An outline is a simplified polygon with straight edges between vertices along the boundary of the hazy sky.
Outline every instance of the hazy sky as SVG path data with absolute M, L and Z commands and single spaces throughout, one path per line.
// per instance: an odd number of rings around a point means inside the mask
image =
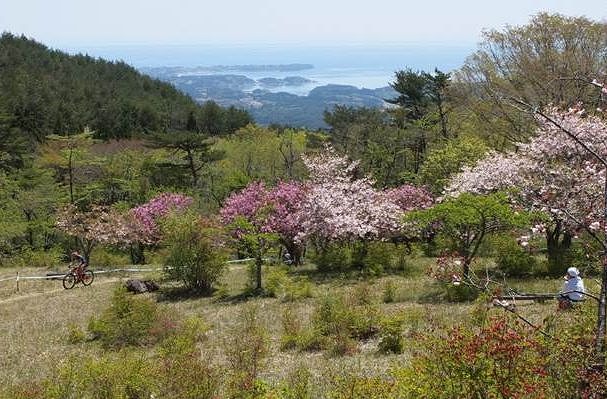
M 597 20 L 605 20 L 607 16 L 607 0 L 428 0 L 312 0 L 298 1 L 276 0 L 60 0 L 0 0 L 0 30 L 26 35 L 54 47 L 92 45 L 137 44 L 226 44 L 298 43 L 319 44 L 359 43 L 363 44 L 422 42 L 463 43 L 477 43 L 483 28 L 500 28 L 507 24 L 515 25 L 524 24 L 531 15 L 541 11 L 558 12 L 573 16 L 584 15 Z

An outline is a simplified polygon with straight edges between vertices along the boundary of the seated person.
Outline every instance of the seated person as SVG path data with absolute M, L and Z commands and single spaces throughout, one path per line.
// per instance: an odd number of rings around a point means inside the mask
M 566 308 L 570 307 L 572 303 L 581 301 L 584 299 L 584 295 L 585 289 L 583 281 L 581 277 L 578 269 L 574 267 L 567 268 L 567 273 L 564 278 L 566 280 L 561 291 L 561 295 L 559 299 L 559 308 Z

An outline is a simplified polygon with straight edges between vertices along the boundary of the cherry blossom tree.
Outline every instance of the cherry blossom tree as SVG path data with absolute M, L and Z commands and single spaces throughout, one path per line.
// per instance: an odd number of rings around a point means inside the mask
M 174 193 L 163 193 L 158 195 L 146 203 L 131 209 L 126 216 L 131 227 L 131 259 L 133 263 L 145 263 L 144 250 L 144 246 L 155 244 L 161 239 L 161 233 L 158 223 L 160 218 L 164 217 L 174 211 L 182 211 L 190 206 L 193 201 L 191 197 L 182 194 Z
M 374 188 L 372 179 L 368 177 L 357 177 L 359 161 L 351 162 L 345 157 L 339 155 L 329 146 L 322 153 L 302 157 L 310 175 L 307 194 L 301 206 L 302 220 L 301 231 L 296 238 L 301 241 L 310 239 L 321 246 L 330 241 L 347 241 L 381 239 L 397 232 L 402 225 L 403 207 L 406 207 L 403 193 L 397 191 L 386 193 Z M 398 202 L 393 199 L 400 197 L 404 201 Z
M 534 110 L 539 126 L 535 135 L 529 143 L 520 144 L 516 152 L 501 154 L 494 153 L 471 168 L 467 168 L 453 180 L 447 191 L 449 195 L 457 195 L 462 192 L 482 192 L 512 187 L 522 203 L 531 209 L 545 212 L 551 216 L 555 224 L 571 234 L 583 229 L 600 244 L 603 251 L 607 251 L 607 167 L 607 123 L 601 117 L 589 115 L 581 108 L 572 108 L 565 112 L 550 108 L 544 111 Z M 604 254 L 596 343 L 597 353 L 604 359 L 604 347 L 606 316 L 607 274 L 607 259 Z
M 300 211 L 300 206 L 306 195 L 306 189 L 303 184 L 296 182 L 281 182 L 275 187 L 271 189 L 267 188 L 263 182 L 253 182 L 239 192 L 233 193 L 225 202 L 220 212 L 222 221 L 228 225 L 233 224 L 237 217 L 244 218 L 252 227 L 261 233 L 274 233 L 278 235 L 280 242 L 294 258 L 295 264 L 299 264 L 301 259 L 302 245 L 294 239 L 300 231 L 302 213 Z M 238 231 L 233 232 L 238 235 Z
M 158 219 L 174 211 L 184 210 L 192 204 L 193 199 L 182 194 L 172 193 L 162 193 L 145 203 L 130 210 L 129 215 L 134 225 L 133 227 L 136 232 L 137 240 L 144 244 L 151 244 L 157 242 L 160 238 L 160 231 L 158 225 Z
M 115 210 L 110 208 L 98 206 L 93 207 L 90 211 L 81 211 L 72 205 L 68 205 L 58 212 L 56 225 L 59 230 L 68 235 L 75 237 L 82 252 L 86 260 L 89 261 L 91 253 L 95 246 L 100 245 L 125 245 L 131 242 L 133 235 L 132 227 L 123 216 Z

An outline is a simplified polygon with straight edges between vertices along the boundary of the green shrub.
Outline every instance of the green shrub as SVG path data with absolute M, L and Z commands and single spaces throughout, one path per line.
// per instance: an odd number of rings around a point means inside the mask
M 392 303 L 396 301 L 397 291 L 397 287 L 393 280 L 388 280 L 384 285 L 383 291 L 382 294 L 382 299 L 384 303 Z
M 474 301 L 479 295 L 479 290 L 475 288 L 465 284 L 461 284 L 457 285 L 453 284 L 445 283 L 443 285 L 445 292 L 445 298 L 447 301 L 456 303 L 459 302 L 467 302 Z
M 144 356 L 135 352 L 106 353 L 100 357 L 71 358 L 57 368 L 51 377 L 44 381 L 44 393 L 40 398 L 51 399 L 70 399 L 83 398 L 98 399 L 121 398 L 150 398 L 157 389 L 156 377 L 154 369 Z
M 362 259 L 362 270 L 366 273 L 375 276 L 381 275 L 386 270 L 393 270 L 397 269 L 398 254 L 396 253 L 394 244 L 379 241 L 367 243 L 365 245 L 364 257 Z
M 328 349 L 332 354 L 352 354 L 358 349 L 354 339 L 364 340 L 374 336 L 379 330 L 379 311 L 377 306 L 368 304 L 357 304 L 351 301 L 347 301 L 340 297 L 325 296 L 318 303 L 312 317 L 311 326 L 300 335 L 300 348 L 308 350 Z
M 206 333 L 210 327 L 199 317 L 193 317 L 184 321 L 180 327 L 162 341 L 159 348 L 159 373 L 161 382 L 158 395 L 163 398 L 194 399 L 207 399 L 216 398 L 219 392 L 221 384 L 221 374 L 219 369 L 212 367 L 208 360 L 202 358 L 196 344 L 206 339 Z
M 312 399 L 312 374 L 309 369 L 303 366 L 298 366 L 289 373 L 280 391 L 280 399 Z
M 103 313 L 100 318 L 90 318 L 88 329 L 93 336 L 100 339 L 104 347 L 115 348 L 130 346 L 147 345 L 158 341 L 175 328 L 175 323 L 165 314 L 158 311 L 156 303 L 146 297 L 129 294 L 123 287 L 118 287 L 114 292 L 110 306 Z
M 163 224 L 163 231 L 165 235 L 165 242 L 169 250 L 165 263 L 165 271 L 168 278 L 181 281 L 188 288 L 206 294 L 211 292 L 214 284 L 218 281 L 225 270 L 227 257 L 221 243 L 221 235 L 220 230 L 207 224 L 197 216 L 188 213 L 170 216 Z
M 297 314 L 292 306 L 287 306 L 284 310 L 282 316 L 282 321 L 283 333 L 281 337 L 281 349 L 285 350 L 288 349 L 293 349 L 297 347 L 299 342 L 302 328 L 299 315 Z
M 67 341 L 72 344 L 77 344 L 85 341 L 86 337 L 85 332 L 77 325 L 73 323 L 69 323 L 67 327 L 68 331 L 67 337 Z
M 380 337 L 379 350 L 386 353 L 392 353 L 399 354 L 403 352 L 405 343 L 403 333 L 403 318 L 399 317 L 391 317 L 385 319 L 382 321 L 379 335 Z
M 550 386 L 549 370 L 546 361 L 546 347 L 527 327 L 518 324 L 513 318 L 502 317 L 489 320 L 487 324 L 478 329 L 464 325 L 453 328 L 445 334 L 439 333 L 427 333 L 416 340 L 418 348 L 409 366 L 394 370 L 393 377 L 399 390 L 397 397 L 411 398 L 422 397 L 432 399 L 491 397 L 518 398 L 575 397 L 570 395 L 555 395 Z
M 47 251 L 37 250 L 33 250 L 29 248 L 26 248 L 11 258 L 7 263 L 15 267 L 29 267 L 34 268 L 57 269 L 62 263 L 62 256 L 60 248 L 52 248 Z
M 312 258 L 313 261 L 317 266 L 318 271 L 323 272 L 343 272 L 349 270 L 352 265 L 352 251 L 346 244 L 332 243 L 325 247 L 317 250 L 316 253 Z
M 266 277 L 265 282 L 265 291 L 267 295 L 281 299 L 281 300 L 291 302 L 300 299 L 312 297 L 314 294 L 312 283 L 305 277 L 292 278 L 288 274 L 288 268 L 275 266 L 273 267 L 268 267 L 265 273 Z
M 538 263 L 535 257 L 529 253 L 522 247 L 512 237 L 506 236 L 502 236 L 494 240 L 494 245 L 496 252 L 496 261 L 498 268 L 508 276 L 513 277 L 520 277 L 534 273 Z
M 259 373 L 265 364 L 264 362 L 269 350 L 269 340 L 267 330 L 260 320 L 259 315 L 259 307 L 255 304 L 244 307 L 239 315 L 238 323 L 231 332 L 225 343 L 225 350 L 229 366 L 229 373 L 228 390 L 230 393 L 230 397 L 242 398 L 254 391 L 256 382 L 258 378 Z
M 90 265 L 94 268 L 109 269 L 113 269 L 118 268 L 131 263 L 130 258 L 126 255 L 113 252 L 107 250 L 103 248 L 96 248 L 91 254 Z

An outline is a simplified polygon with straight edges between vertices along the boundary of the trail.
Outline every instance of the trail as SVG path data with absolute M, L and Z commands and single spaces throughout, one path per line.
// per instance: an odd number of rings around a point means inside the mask
M 101 281 L 94 281 L 92 285 L 88 287 L 86 287 L 79 285 L 73 289 L 68 290 L 61 288 L 53 290 L 39 292 L 35 292 L 21 295 L 16 295 L 0 301 L 0 306 L 10 303 L 17 302 L 22 300 L 34 298 L 42 296 L 46 296 L 54 294 L 61 292 L 78 292 L 73 290 L 76 289 L 88 289 L 93 288 L 97 285 L 102 285 L 116 282 L 121 280 L 120 278 L 110 277 L 112 278 L 105 279 Z

